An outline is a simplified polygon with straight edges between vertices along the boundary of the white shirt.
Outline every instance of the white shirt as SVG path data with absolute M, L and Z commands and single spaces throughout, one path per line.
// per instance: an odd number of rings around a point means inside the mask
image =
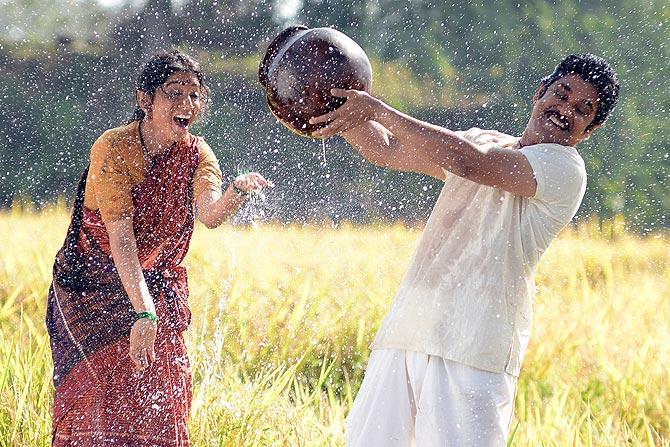
M 535 197 L 527 198 L 449 174 L 389 312 L 371 345 L 372 349 L 395 348 L 435 355 L 491 372 L 505 372 L 518 376 L 530 334 L 532 318 L 532 301 L 535 289 L 533 277 L 540 259 L 554 237 L 573 218 L 581 203 L 586 188 L 586 173 L 583 160 L 574 148 L 555 144 L 540 144 L 521 148 L 533 169 L 537 184 Z M 518 139 L 508 135 L 474 128 L 460 134 L 475 144 L 509 146 Z

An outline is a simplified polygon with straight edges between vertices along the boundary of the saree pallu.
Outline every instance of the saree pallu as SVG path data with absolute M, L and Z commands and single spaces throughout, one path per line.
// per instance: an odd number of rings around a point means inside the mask
M 180 264 L 187 252 L 194 225 L 192 182 L 198 163 L 197 138 L 191 137 L 188 144 L 177 145 L 156 159 L 143 181 L 133 188 L 133 223 L 139 258 L 159 319 L 155 348 L 156 358 L 144 371 L 136 372 L 129 357 L 129 334 L 134 321 L 134 310 L 124 290 L 110 253 L 108 235 L 99 212 L 83 207 L 86 171 L 79 184 L 71 221 L 65 241 L 58 253 L 53 268 L 53 280 L 49 290 L 46 320 L 54 365 L 53 445 L 60 447 L 85 446 L 131 446 L 188 447 L 187 422 L 191 399 L 190 367 L 182 334 L 190 322 L 186 271 Z

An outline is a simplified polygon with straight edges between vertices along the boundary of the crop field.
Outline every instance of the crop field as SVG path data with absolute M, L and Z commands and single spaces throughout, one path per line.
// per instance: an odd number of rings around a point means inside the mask
M 227 225 L 213 231 L 198 225 L 185 264 L 188 268 L 193 322 L 186 334 L 193 371 L 194 396 L 190 422 L 191 443 L 195 446 L 343 446 L 343 424 L 361 382 L 369 352 L 367 347 L 391 303 L 422 229 L 401 224 L 349 225 L 290 225 L 268 224 L 255 227 Z M 586 221 L 563 231 L 544 257 L 538 270 L 533 333 L 518 385 L 510 446 L 670 446 L 670 242 L 667 232 L 642 237 L 626 232 L 622 221 Z M 0 446 L 50 446 L 50 407 L 52 400 L 52 364 L 44 320 L 46 297 L 54 255 L 62 242 L 68 221 L 63 205 L 38 212 L 18 208 L 0 213 Z

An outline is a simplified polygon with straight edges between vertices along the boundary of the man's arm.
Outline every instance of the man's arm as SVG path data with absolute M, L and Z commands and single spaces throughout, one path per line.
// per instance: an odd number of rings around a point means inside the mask
M 531 197 L 535 194 L 536 184 L 533 169 L 523 154 L 518 150 L 493 146 L 489 147 L 479 147 L 452 131 L 414 118 L 396 110 L 379 100 L 362 91 L 333 89 L 332 95 L 347 98 L 346 103 L 333 112 L 311 120 L 312 123 L 327 122 L 333 120 L 325 128 L 315 133 L 315 136 L 324 137 L 346 132 L 370 120 L 377 121 L 393 135 L 403 147 L 412 148 L 420 157 L 431 161 L 437 166 L 454 174 L 478 183 L 503 189 L 514 194 Z
M 400 142 L 393 134 L 380 124 L 374 121 L 368 121 L 363 124 L 352 129 L 342 132 L 342 137 L 355 148 L 370 162 L 377 166 L 402 171 L 408 171 L 426 174 L 444 181 L 445 173 L 435 162 L 416 151 L 411 150 Z

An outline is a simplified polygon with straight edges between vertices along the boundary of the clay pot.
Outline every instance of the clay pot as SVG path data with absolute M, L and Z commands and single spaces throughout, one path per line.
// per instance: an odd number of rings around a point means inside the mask
M 319 28 L 309 29 L 303 26 L 293 26 L 284 30 L 271 42 L 260 65 L 258 73 L 259 81 L 266 91 L 269 108 L 282 124 L 300 135 L 307 136 L 325 124 L 315 125 L 309 124 L 309 119 L 332 111 L 344 103 L 345 99 L 333 97 L 330 93 L 331 88 L 353 89 L 370 91 L 372 74 L 369 60 L 362 48 L 346 35 L 332 28 Z

